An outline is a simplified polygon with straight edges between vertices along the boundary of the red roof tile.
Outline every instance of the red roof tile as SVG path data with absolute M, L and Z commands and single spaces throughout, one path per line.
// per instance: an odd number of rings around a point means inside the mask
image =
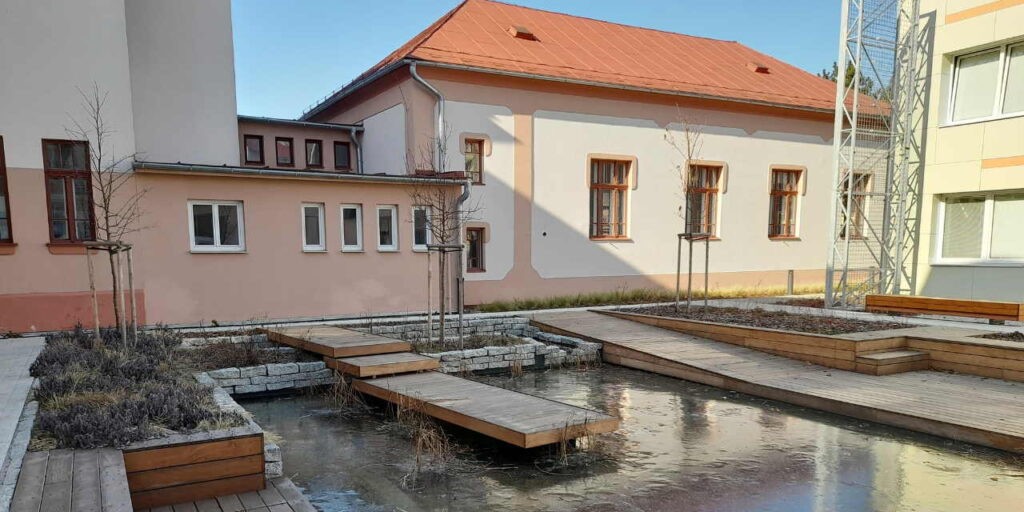
M 372 73 L 400 60 L 409 59 L 587 82 L 804 108 L 830 110 L 834 107 L 836 84 L 733 41 L 723 41 L 613 23 L 485 0 L 466 0 L 458 6 L 355 80 L 346 89 Z M 513 37 L 511 27 L 525 27 L 537 40 Z M 333 103 L 338 93 L 324 102 Z

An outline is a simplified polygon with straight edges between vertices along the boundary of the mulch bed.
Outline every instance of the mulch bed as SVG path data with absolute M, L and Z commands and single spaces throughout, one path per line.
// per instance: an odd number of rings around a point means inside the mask
M 1017 331 L 1009 332 L 993 333 L 982 335 L 977 337 L 989 339 L 994 339 L 1018 342 L 1024 343 L 1024 333 Z
M 776 304 L 792 306 L 816 308 L 823 308 L 825 307 L 823 298 L 798 298 L 796 299 L 789 299 L 776 302 Z
M 867 321 L 827 316 L 805 315 L 760 309 L 753 309 L 710 307 L 706 309 L 699 305 L 693 305 L 688 316 L 684 310 L 676 311 L 673 306 L 663 306 L 642 308 L 620 309 L 625 312 L 720 323 L 828 335 L 906 328 L 907 324 L 888 321 Z

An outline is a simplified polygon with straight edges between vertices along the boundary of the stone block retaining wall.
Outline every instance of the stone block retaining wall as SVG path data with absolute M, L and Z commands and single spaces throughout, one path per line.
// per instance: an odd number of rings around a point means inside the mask
M 519 317 L 499 317 L 497 318 L 467 319 L 464 323 L 463 330 L 465 336 L 482 335 L 504 335 L 531 338 L 541 331 L 537 328 L 530 325 L 528 319 Z M 355 330 L 386 336 L 394 337 L 409 341 L 427 341 L 427 328 L 425 323 L 421 323 L 389 324 L 385 323 L 363 324 L 354 327 Z M 453 317 L 451 321 L 447 322 L 445 331 L 447 339 L 456 339 L 458 334 L 457 319 Z M 432 338 L 436 339 L 441 330 L 438 323 L 434 322 L 432 329 Z
M 235 367 L 212 370 L 204 373 L 218 386 L 230 394 L 246 394 L 297 388 L 304 388 L 334 383 L 334 371 L 326 367 L 323 361 L 309 362 L 276 363 L 256 366 L 239 368 Z

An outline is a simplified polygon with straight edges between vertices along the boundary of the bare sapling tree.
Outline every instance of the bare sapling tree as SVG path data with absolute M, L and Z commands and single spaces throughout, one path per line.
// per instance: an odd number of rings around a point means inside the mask
M 451 293 L 452 285 L 458 286 L 458 281 L 462 276 L 452 269 L 453 263 L 461 263 L 463 239 L 462 234 L 464 225 L 473 219 L 479 209 L 477 205 L 467 200 L 461 201 L 464 187 L 457 186 L 461 183 L 453 178 L 451 185 L 434 183 L 415 184 L 410 190 L 409 195 L 411 203 L 422 210 L 414 214 L 413 223 L 421 222 L 428 241 L 428 253 L 437 251 L 437 278 L 439 343 L 444 344 L 446 340 L 446 314 L 457 307 L 452 301 L 462 301 L 461 290 L 457 289 L 455 294 Z M 431 140 L 422 148 L 416 165 L 417 171 L 436 176 L 443 176 L 452 170 L 449 160 L 447 144 L 451 129 L 446 125 L 442 137 Z M 428 337 L 432 336 L 432 313 L 430 303 L 430 294 L 428 290 L 427 314 L 428 324 Z M 428 287 L 430 278 L 428 267 Z
M 89 91 L 78 90 L 82 100 L 83 115 L 79 118 L 71 116 L 71 126 L 64 128 L 70 139 L 88 141 L 92 188 L 92 198 L 95 215 L 94 232 L 95 243 L 87 243 L 87 255 L 92 249 L 107 251 L 112 285 L 114 321 L 121 331 L 122 336 L 127 338 L 129 321 L 132 334 L 137 328 L 135 314 L 131 245 L 124 240 L 128 235 L 143 228 L 139 222 L 142 216 L 141 201 L 147 190 L 138 187 L 134 177 L 133 163 L 137 153 L 118 153 L 111 140 L 116 131 L 106 120 L 109 94 L 94 83 Z M 98 306 L 95 296 L 95 280 L 92 274 L 92 263 L 89 257 L 90 286 L 93 293 L 94 319 L 98 336 L 99 319 Z M 124 266 L 127 267 L 132 318 L 127 318 L 124 301 Z M 122 260 L 121 253 L 127 253 L 127 265 Z
M 680 205 L 676 211 L 683 221 L 683 232 L 677 235 L 677 250 L 675 310 L 679 311 L 681 290 L 680 284 L 682 243 L 685 238 L 690 248 L 686 308 L 689 313 L 692 296 L 692 243 L 695 237 L 703 237 L 707 245 L 710 234 L 702 232 L 702 214 L 705 208 L 709 208 L 702 199 L 698 200 L 693 197 L 690 190 L 699 186 L 700 173 L 694 172 L 696 164 L 700 161 L 703 144 L 703 125 L 687 115 L 677 106 L 677 121 L 667 126 L 665 130 L 664 138 L 676 155 L 676 161 L 673 165 L 673 170 L 676 174 L 679 186 Z M 705 303 L 707 299 L 707 252 L 705 262 Z

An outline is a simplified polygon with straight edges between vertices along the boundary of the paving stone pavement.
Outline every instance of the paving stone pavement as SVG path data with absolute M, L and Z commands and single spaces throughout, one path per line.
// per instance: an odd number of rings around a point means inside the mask
M 4 383 L 0 387 L 0 465 L 5 464 L 11 443 L 34 379 L 29 374 L 29 368 L 43 348 L 45 341 L 43 337 L 27 337 L 25 338 L 0 339 L 0 382 Z

